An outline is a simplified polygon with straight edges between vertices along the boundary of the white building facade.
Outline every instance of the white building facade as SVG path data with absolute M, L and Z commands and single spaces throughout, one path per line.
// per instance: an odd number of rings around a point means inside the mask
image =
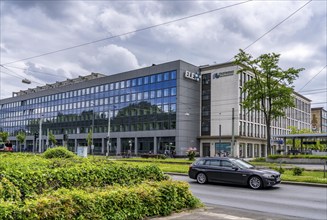
M 242 107 L 241 103 L 245 96 L 242 92 L 242 87 L 244 83 L 252 78 L 251 73 L 237 74 L 237 66 L 232 63 L 226 63 L 209 66 L 201 66 L 201 73 L 202 80 L 201 91 L 201 133 L 199 138 L 200 142 L 200 156 L 230 155 L 245 158 L 254 157 L 267 157 L 266 134 L 266 127 L 263 114 L 256 111 L 250 112 Z M 310 128 L 310 100 L 298 94 L 294 93 L 295 103 L 295 107 L 286 109 L 286 116 L 273 121 L 271 128 L 271 134 L 274 135 L 288 134 L 290 130 L 289 127 L 294 126 L 299 129 Z M 281 140 L 271 140 L 272 146 L 272 154 L 277 153 L 277 151 L 288 151 Z

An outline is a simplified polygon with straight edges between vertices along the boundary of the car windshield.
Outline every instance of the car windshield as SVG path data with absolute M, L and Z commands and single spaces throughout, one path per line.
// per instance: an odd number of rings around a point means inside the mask
M 249 169 L 254 168 L 254 166 L 250 164 L 245 161 L 238 159 L 230 159 L 231 162 L 241 168 Z

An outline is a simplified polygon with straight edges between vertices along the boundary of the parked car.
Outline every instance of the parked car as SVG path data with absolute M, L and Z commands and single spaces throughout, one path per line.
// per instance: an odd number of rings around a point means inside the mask
M 258 189 L 266 187 L 270 187 L 280 183 L 281 181 L 281 176 L 279 172 L 272 170 L 262 169 L 258 169 L 254 166 L 247 162 L 243 160 L 237 158 L 219 157 L 215 157 L 211 158 L 200 158 L 190 165 L 188 174 L 191 179 L 196 179 L 198 183 L 203 184 L 209 182 L 227 183 L 229 184 L 246 185 L 253 189 Z

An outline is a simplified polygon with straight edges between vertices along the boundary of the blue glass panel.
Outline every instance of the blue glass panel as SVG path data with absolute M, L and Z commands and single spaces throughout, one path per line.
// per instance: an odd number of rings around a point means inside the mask
M 164 75 L 164 79 L 165 81 L 169 80 L 169 72 L 165 72 Z
M 162 80 L 162 74 L 160 73 L 161 74 L 157 74 L 157 82 L 161 82 Z
M 145 76 L 144 79 L 144 84 L 148 84 L 149 82 L 149 76 Z
M 176 71 L 171 71 L 171 79 L 176 79 Z
M 138 78 L 138 83 L 139 87 L 141 85 L 143 85 L 143 78 Z

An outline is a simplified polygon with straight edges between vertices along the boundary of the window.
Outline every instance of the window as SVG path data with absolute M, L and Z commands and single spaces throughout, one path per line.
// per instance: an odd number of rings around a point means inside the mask
M 143 78 L 138 78 L 138 84 L 139 86 L 143 84 Z
M 157 90 L 157 96 L 158 98 L 162 97 L 162 91 L 161 90 Z
M 216 166 L 220 166 L 220 161 L 218 160 L 207 160 L 205 164 L 206 165 Z
M 127 94 L 126 97 L 126 102 L 129 102 L 130 100 L 130 94 Z
M 171 89 L 171 96 L 176 96 L 176 87 L 172 88 Z
M 126 83 L 126 87 L 130 87 L 131 85 L 131 80 L 127 80 Z
M 125 81 L 121 81 L 120 84 L 120 88 L 123 88 L 121 89 L 125 88 Z
M 165 82 L 167 80 L 169 80 L 169 72 L 165 72 L 167 73 L 164 73 L 164 78 Z
M 232 163 L 229 161 L 222 160 L 221 162 L 221 166 L 226 167 L 232 167 Z
M 171 74 L 171 79 L 176 79 L 176 71 L 172 71 Z
M 150 91 L 150 98 L 155 98 L 155 93 L 156 95 L 155 91 Z
M 157 74 L 157 82 L 161 82 L 162 80 L 162 74 Z
M 139 93 L 138 94 L 138 98 L 136 99 L 141 100 L 142 100 L 142 92 L 141 92 Z
M 144 84 L 148 84 L 149 82 L 149 77 L 147 76 L 145 77 L 144 78 Z
M 156 76 L 154 75 L 152 75 L 150 79 L 151 81 L 151 83 L 155 83 L 156 81 Z
M 169 89 L 164 89 L 164 95 L 165 97 L 169 96 Z
M 133 79 L 132 81 L 132 85 L 134 88 L 137 84 L 137 83 L 136 79 Z
M 115 88 L 116 90 L 119 89 L 120 84 L 118 83 L 120 82 L 116 82 L 115 84 Z
M 149 92 L 144 92 L 143 97 L 144 95 L 144 99 L 148 99 L 149 97 Z

